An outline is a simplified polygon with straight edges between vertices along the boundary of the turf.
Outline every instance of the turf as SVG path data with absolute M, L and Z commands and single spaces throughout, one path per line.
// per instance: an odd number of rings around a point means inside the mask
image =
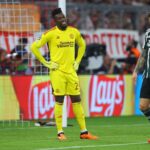
M 131 116 L 125 117 L 109 117 L 101 118 L 103 117 L 93 118 L 86 118 L 87 126 L 88 130 L 93 134 L 99 136 L 99 140 L 83 140 L 79 139 L 79 128 L 77 123 L 75 119 L 68 119 L 68 123 L 73 125 L 72 127 L 68 127 L 64 129 L 66 135 L 68 139 L 65 141 L 58 141 L 56 137 L 56 127 L 51 126 L 49 127 L 35 127 L 33 123 L 16 124 L 15 122 L 8 122 L 6 123 L 0 122 L 0 150 L 70 150 L 92 150 L 90 149 L 97 150 L 150 150 L 150 144 L 147 143 L 148 138 L 150 138 L 150 123 L 142 116 Z

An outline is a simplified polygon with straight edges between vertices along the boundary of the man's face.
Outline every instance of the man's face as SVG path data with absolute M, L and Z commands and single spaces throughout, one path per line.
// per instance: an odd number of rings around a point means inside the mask
M 62 29 L 64 29 L 62 30 L 66 29 L 67 25 L 67 20 L 65 16 L 63 16 L 65 15 L 61 13 L 54 16 L 56 17 L 54 18 L 57 26 Z

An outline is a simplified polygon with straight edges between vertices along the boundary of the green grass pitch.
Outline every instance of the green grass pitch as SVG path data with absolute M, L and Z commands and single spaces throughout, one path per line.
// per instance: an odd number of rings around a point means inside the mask
M 147 143 L 148 138 L 150 138 L 150 123 L 142 116 L 125 116 L 123 117 L 109 117 L 101 118 L 103 117 L 91 118 L 86 118 L 87 126 L 88 130 L 93 134 L 99 136 L 99 140 L 81 140 L 79 137 L 79 128 L 77 123 L 75 119 L 68 119 L 68 123 L 74 125 L 71 127 L 64 128 L 65 133 L 68 139 L 65 141 L 58 141 L 56 137 L 56 127 L 51 126 L 49 127 L 35 127 L 33 122 L 29 125 L 28 121 L 23 124 L 18 124 L 11 122 L 0 122 L 0 150 L 150 150 L 150 144 Z

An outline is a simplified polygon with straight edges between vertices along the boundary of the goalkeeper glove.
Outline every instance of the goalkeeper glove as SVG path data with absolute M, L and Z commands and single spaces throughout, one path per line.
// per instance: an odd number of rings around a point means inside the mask
M 59 65 L 56 63 L 52 61 L 45 61 L 44 64 L 45 66 L 52 70 L 54 70 L 58 69 Z
M 77 71 L 79 67 L 79 63 L 75 61 L 73 65 L 75 71 Z

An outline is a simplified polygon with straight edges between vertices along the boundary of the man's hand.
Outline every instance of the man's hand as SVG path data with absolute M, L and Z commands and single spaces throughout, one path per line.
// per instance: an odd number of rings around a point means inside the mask
M 52 61 L 45 61 L 44 64 L 45 66 L 52 70 L 57 70 L 59 66 L 58 64 Z
M 134 71 L 132 75 L 133 83 L 136 84 L 137 77 L 137 73 Z
M 77 71 L 79 67 L 79 63 L 75 61 L 73 65 L 75 71 Z

